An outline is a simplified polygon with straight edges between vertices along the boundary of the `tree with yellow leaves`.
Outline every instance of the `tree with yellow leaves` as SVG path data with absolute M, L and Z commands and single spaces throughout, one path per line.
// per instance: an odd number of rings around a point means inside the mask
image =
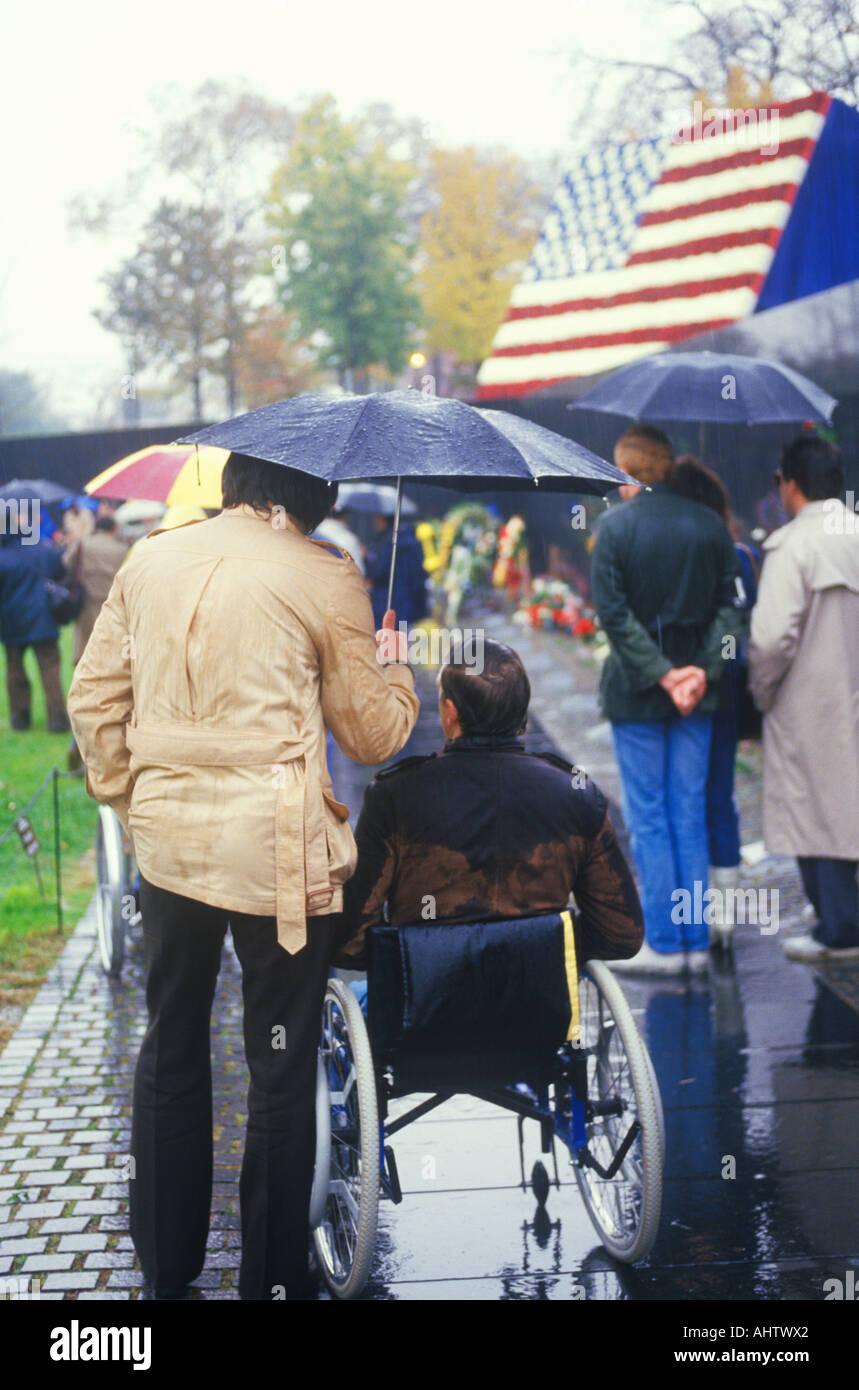
M 431 353 L 453 353 L 464 363 L 476 366 L 488 352 L 494 335 L 505 314 L 511 291 L 535 242 L 539 223 L 539 193 L 514 158 L 482 155 L 472 147 L 458 150 L 434 150 L 431 156 L 431 206 L 421 219 L 419 285 L 426 328 L 426 345 Z

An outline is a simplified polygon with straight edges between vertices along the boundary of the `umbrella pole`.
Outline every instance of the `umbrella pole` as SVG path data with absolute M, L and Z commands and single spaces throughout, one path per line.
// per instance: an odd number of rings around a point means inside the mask
M 392 542 L 392 551 L 387 594 L 387 609 L 392 608 L 392 599 L 400 522 L 402 495 L 402 477 L 397 478 L 397 491 Z

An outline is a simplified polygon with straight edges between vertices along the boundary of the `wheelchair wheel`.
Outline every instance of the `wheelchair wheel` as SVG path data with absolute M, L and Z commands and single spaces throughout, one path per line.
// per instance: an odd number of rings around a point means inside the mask
M 319 1191 L 311 1201 L 311 1216 L 320 1218 L 313 1231 L 314 1246 L 323 1277 L 332 1294 L 339 1299 L 354 1298 L 362 1289 L 369 1274 L 376 1243 L 380 1172 L 380 1138 L 374 1065 L 364 1018 L 351 988 L 337 979 L 329 979 L 324 1000 L 320 1057 L 327 1085 L 330 1120 L 327 1135 L 324 1124 L 317 1136 L 317 1165 L 324 1172 L 326 1146 L 329 1150 L 327 1191 L 323 1205 Z
M 604 962 L 590 961 L 580 981 L 581 1044 L 587 1055 L 587 1149 L 603 1171 L 589 1165 L 576 1165 L 576 1178 L 590 1218 L 609 1254 L 628 1264 L 643 1259 L 650 1252 L 657 1234 L 661 1210 L 664 1137 L 661 1101 L 654 1070 L 622 990 Z
M 323 1221 L 327 1204 L 331 1165 L 331 1104 L 327 1073 L 326 1061 L 320 1048 L 317 1061 L 316 1114 L 316 1152 L 309 1219 L 312 1231 Z
M 122 914 L 123 900 L 127 882 L 127 856 L 124 849 L 124 836 L 120 822 L 110 807 L 99 806 L 96 833 L 96 920 L 100 955 L 103 968 L 110 977 L 118 977 L 123 963 L 125 947 L 125 921 Z

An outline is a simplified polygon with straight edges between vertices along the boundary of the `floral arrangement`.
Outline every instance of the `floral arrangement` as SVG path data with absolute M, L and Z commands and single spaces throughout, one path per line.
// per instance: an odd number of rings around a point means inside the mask
M 535 628 L 565 631 L 584 639 L 593 639 L 599 633 L 595 611 L 581 599 L 570 586 L 563 581 L 544 576 L 534 578 L 529 595 L 525 596 L 515 617 L 515 621 Z
M 431 576 L 438 596 L 445 606 L 445 622 L 454 622 L 464 596 L 489 580 L 495 558 L 498 535 L 499 520 L 494 510 L 480 503 L 470 501 L 456 504 L 441 521 L 423 523 L 415 530 L 424 548 L 424 567 Z
M 512 597 L 517 597 L 527 589 L 529 577 L 529 559 L 525 533 L 525 523 L 521 516 L 512 516 L 501 528 L 498 534 L 497 554 L 492 575 L 492 581 L 495 588 L 506 590 Z

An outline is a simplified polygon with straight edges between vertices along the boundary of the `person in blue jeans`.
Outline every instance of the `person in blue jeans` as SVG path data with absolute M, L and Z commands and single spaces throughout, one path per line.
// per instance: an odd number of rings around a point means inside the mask
M 668 484 L 674 461 L 670 442 L 659 429 L 637 424 L 615 446 L 615 462 L 643 486 L 622 489 L 623 505 L 610 508 L 600 520 L 593 561 L 593 596 L 610 648 L 601 677 L 600 705 L 611 726 L 622 786 L 623 807 L 640 881 L 646 942 L 636 957 L 612 967 L 667 974 L 707 969 L 709 937 L 706 902 L 709 861 L 706 791 L 718 684 L 740 629 L 737 557 L 729 534 L 721 519 L 700 503 L 672 492 Z
M 706 794 L 710 886 L 721 891 L 713 904 L 710 931 L 711 944 L 728 948 L 732 943 L 734 924 L 734 901 L 731 891 L 738 887 L 741 858 L 739 815 L 735 795 L 735 765 L 738 742 L 743 733 L 741 725 L 752 707 L 748 690 L 748 665 L 747 636 L 749 616 L 756 600 L 760 565 L 758 554 L 740 541 L 737 525 L 731 514 L 728 493 L 721 479 L 692 455 L 687 455 L 677 460 L 669 478 L 671 490 L 711 508 L 721 519 L 734 540 L 744 598 L 740 611 L 743 619 L 743 635 L 738 641 L 736 655 L 725 659 L 717 706 L 714 712 Z

